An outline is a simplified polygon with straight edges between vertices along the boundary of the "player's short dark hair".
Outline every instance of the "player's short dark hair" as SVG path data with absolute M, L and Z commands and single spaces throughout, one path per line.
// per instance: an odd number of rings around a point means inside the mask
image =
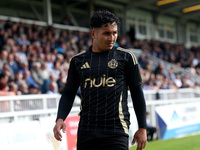
M 117 25 L 119 24 L 119 20 L 117 16 L 109 11 L 105 10 L 101 10 L 94 12 L 90 19 L 90 27 L 93 28 L 99 28 L 103 26 L 101 25 L 106 25 L 116 23 Z

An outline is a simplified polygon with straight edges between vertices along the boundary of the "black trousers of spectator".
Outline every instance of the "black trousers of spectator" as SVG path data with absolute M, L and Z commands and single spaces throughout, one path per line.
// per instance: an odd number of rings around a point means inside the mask
M 153 140 L 153 136 L 156 131 L 156 128 L 154 127 L 147 127 L 147 139 L 148 141 L 152 141 Z

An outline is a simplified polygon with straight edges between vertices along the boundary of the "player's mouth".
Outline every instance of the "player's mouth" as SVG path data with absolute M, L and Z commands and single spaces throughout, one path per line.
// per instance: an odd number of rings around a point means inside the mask
M 107 45 L 110 47 L 114 46 L 113 45 L 113 43 L 108 43 Z

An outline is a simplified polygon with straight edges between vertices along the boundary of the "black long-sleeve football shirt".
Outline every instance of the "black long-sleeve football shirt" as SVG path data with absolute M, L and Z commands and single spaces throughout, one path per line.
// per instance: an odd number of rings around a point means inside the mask
M 61 118 L 61 119 L 65 120 L 70 111 L 72 107 L 77 90 L 80 85 L 81 89 L 81 97 L 82 95 L 81 106 L 79 128 L 80 131 L 93 131 L 128 134 L 129 124 L 130 126 L 130 115 L 128 110 L 127 101 L 128 94 L 127 92 L 129 87 L 131 94 L 132 99 L 138 122 L 140 128 L 146 128 L 146 107 L 142 89 L 142 82 L 136 57 L 128 50 L 118 47 L 113 47 L 113 49 L 105 52 L 97 53 L 92 51 L 92 46 L 86 51 L 78 54 L 72 58 L 69 69 L 68 74 L 67 82 L 64 89 L 60 100 L 58 112 L 57 119 Z

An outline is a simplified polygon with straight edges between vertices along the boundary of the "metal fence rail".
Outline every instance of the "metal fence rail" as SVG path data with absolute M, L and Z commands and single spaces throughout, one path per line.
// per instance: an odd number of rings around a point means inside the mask
M 6 122 L 30 120 L 36 120 L 40 118 L 41 117 L 51 116 L 51 115 L 55 116 L 57 112 L 58 105 L 60 97 L 60 95 L 54 95 L 42 94 L 40 95 L 32 95 L 10 96 L 4 96 L 0 97 L 0 123 Z M 180 103 L 191 102 L 191 100 L 197 101 L 200 100 L 200 90 L 196 89 L 181 89 L 177 90 L 158 90 L 160 91 L 145 90 L 144 93 L 146 101 L 147 106 L 147 110 L 151 112 L 152 116 L 152 121 L 155 125 L 155 114 L 154 116 L 155 111 L 154 109 L 156 105 L 164 105 L 170 103 Z M 74 106 L 72 109 L 71 114 L 78 114 L 80 110 L 80 100 L 77 96 L 75 100 Z M 132 107 L 131 97 L 129 92 L 128 102 L 129 100 L 129 106 Z M 156 99 L 156 94 L 160 94 L 160 99 Z

